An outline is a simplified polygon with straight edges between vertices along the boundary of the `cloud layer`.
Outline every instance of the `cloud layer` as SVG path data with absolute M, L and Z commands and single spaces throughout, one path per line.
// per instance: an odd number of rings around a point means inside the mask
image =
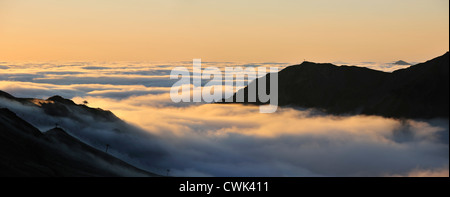
M 169 80 L 168 71 L 174 66 L 184 65 L 190 68 L 189 62 L 169 65 L 140 63 L 118 64 L 77 63 L 60 65 L 54 64 L 37 64 L 9 65 L 0 72 L 0 89 L 21 97 L 32 97 L 45 98 L 56 94 L 73 99 L 77 104 L 87 100 L 90 107 L 100 107 L 111 111 L 133 126 L 95 120 L 89 117 L 80 115 L 77 120 L 47 116 L 35 116 L 43 112 L 37 107 L 25 106 L 4 100 L 0 101 L 0 107 L 7 107 L 45 132 L 57 122 L 70 133 L 100 149 L 107 143 L 111 144 L 111 153 L 120 158 L 145 169 L 163 174 L 170 168 L 172 176 L 439 176 L 448 174 L 449 136 L 449 126 L 448 119 L 423 120 L 398 120 L 374 116 L 334 116 L 320 113 L 312 109 L 283 108 L 272 114 L 259 114 L 259 107 L 230 104 L 173 103 L 170 99 L 169 90 L 173 82 Z M 207 63 L 212 66 L 224 67 L 230 63 Z M 247 63 L 243 66 L 267 65 L 263 63 Z
M 431 169 L 448 166 L 448 120 L 419 121 L 415 120 L 406 120 L 402 121 L 373 116 L 357 116 L 339 117 L 321 114 L 312 110 L 282 109 L 274 114 L 260 114 L 257 107 L 234 105 L 199 105 L 182 108 L 172 107 L 159 107 L 146 104 L 147 99 L 136 97 L 118 103 L 111 100 L 89 98 L 92 102 L 107 105 L 121 117 L 127 117 L 126 120 L 162 138 L 168 146 L 168 152 L 172 155 L 164 165 L 174 169 L 174 174 L 187 176 L 197 175 L 226 176 L 383 176 L 387 174 L 405 174 L 416 168 Z
M 0 89 L 7 91 L 19 97 L 35 97 L 40 96 L 40 98 L 49 97 L 58 92 L 64 96 L 71 98 L 78 96 L 92 95 L 101 96 L 98 91 L 111 91 L 103 97 L 120 99 L 129 97 L 133 95 L 141 95 L 154 93 L 151 88 L 163 87 L 170 88 L 177 80 L 171 80 L 169 76 L 171 71 L 174 67 L 184 67 L 192 72 L 192 61 L 187 61 L 183 62 L 173 62 L 168 64 L 164 64 L 152 62 L 71 62 L 67 63 L 49 62 L 42 62 L 38 63 L 28 62 L 23 63 L 5 62 L 0 62 Z M 212 67 L 216 67 L 223 71 L 225 67 L 257 67 L 261 66 L 270 67 L 278 67 L 280 71 L 291 63 L 285 63 L 268 62 L 252 63 L 218 62 L 202 62 L 202 68 Z M 349 63 L 343 62 L 334 62 L 338 65 L 355 65 L 390 72 L 394 70 L 407 67 L 386 63 L 364 62 Z M 43 92 L 37 95 L 33 89 L 38 89 Z M 207 80 L 203 80 L 203 85 L 207 83 Z M 20 85 L 14 83 L 25 83 Z M 122 91 L 119 95 L 118 91 Z

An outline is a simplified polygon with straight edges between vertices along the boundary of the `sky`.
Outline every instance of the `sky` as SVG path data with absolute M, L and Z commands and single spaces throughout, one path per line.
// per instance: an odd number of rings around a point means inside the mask
M 449 50 L 449 0 L 443 0 L 272 0 L 146 0 L 64 0 L 0 0 L 0 89 L 18 97 L 46 99 L 56 94 L 80 103 L 86 100 L 90 107 L 110 110 L 129 125 L 107 122 L 98 122 L 84 114 L 72 113 L 79 118 L 72 119 L 44 115 L 42 109 L 0 99 L 0 107 L 7 107 L 42 131 L 52 128 L 56 122 L 69 133 L 95 147 L 102 149 L 105 143 L 111 144 L 111 154 L 144 169 L 163 174 L 170 168 L 173 176 L 448 176 L 449 157 L 449 119 L 415 120 L 398 120 L 376 116 L 332 116 L 310 109 L 284 107 L 271 114 L 261 114 L 256 106 L 207 104 L 203 103 L 173 103 L 168 93 L 175 81 L 168 76 L 176 65 L 192 69 L 192 59 L 201 58 L 203 67 L 217 67 L 223 69 L 229 66 L 254 67 L 262 66 L 282 68 L 305 60 L 360 66 L 388 72 L 407 67 L 391 63 L 400 59 L 415 64 L 440 56 Z M 225 87 L 225 91 L 233 91 L 232 87 Z M 117 132 L 119 128 L 129 132 Z
M 320 62 L 347 61 L 367 61 L 384 62 L 395 61 L 400 59 L 413 62 L 420 62 L 442 54 L 449 50 L 449 0 L 344 0 L 340 1 L 330 0 L 230 0 L 226 1 L 210 0 L 100 0 L 96 1 L 82 0 L 0 0 L 0 61 L 183 61 L 201 58 L 206 61 L 253 61 L 300 62 L 306 60 Z

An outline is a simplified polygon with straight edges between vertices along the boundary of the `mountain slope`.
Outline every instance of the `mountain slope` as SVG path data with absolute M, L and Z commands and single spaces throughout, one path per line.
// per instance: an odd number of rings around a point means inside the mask
M 167 152 L 161 147 L 163 146 L 158 138 L 152 134 L 130 124 L 122 120 L 109 111 L 98 108 L 93 108 L 80 104 L 76 104 L 71 100 L 56 96 L 51 97 L 45 100 L 41 99 L 27 98 L 17 98 L 5 92 L 0 91 L 0 108 L 7 108 L 15 113 L 22 119 L 43 131 L 48 130 L 56 126 L 65 130 L 68 135 L 72 136 L 77 140 L 98 150 L 105 150 L 105 146 L 109 145 L 108 153 L 121 160 L 149 171 L 160 171 L 165 168 L 164 164 L 159 164 L 158 161 L 163 157 L 167 156 Z M 86 149 L 82 147 L 74 150 L 66 148 L 66 152 L 81 152 L 86 153 Z M 101 164 L 105 160 L 101 155 L 95 154 L 91 151 L 87 151 L 87 154 L 102 158 Z M 107 164 L 111 163 L 116 164 L 106 159 Z M 68 146 L 62 143 L 63 148 Z M 80 146 L 71 146 L 71 148 L 76 147 Z M 78 143 L 71 143 L 73 145 Z
M 432 60 L 390 73 L 352 66 L 337 66 L 330 64 L 321 64 L 309 62 L 304 62 L 299 65 L 289 66 L 278 73 L 279 106 L 284 106 L 288 105 L 320 109 L 332 114 L 355 114 L 378 115 L 399 118 L 422 118 L 449 117 L 449 52 Z M 247 97 L 248 87 L 238 91 Z M 244 103 L 260 105 L 264 103 L 249 103 L 246 97 Z M 268 87 L 270 74 L 265 76 Z M 232 98 L 235 103 L 236 93 Z M 258 83 L 257 79 L 250 83 Z
M 5 108 L 0 108 L 0 176 L 155 176 L 157 175 L 136 168 L 110 155 L 89 146 L 71 136 L 60 128 L 55 128 L 49 131 L 44 134 L 9 110 Z

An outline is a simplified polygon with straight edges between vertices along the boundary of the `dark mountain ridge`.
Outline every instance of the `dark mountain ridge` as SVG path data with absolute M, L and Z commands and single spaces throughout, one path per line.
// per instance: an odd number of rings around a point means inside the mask
M 91 108 L 85 105 L 79 105 L 70 100 L 56 95 L 45 100 L 29 98 L 18 98 L 0 90 L 0 176 L 157 176 L 157 175 L 137 168 L 99 149 L 107 143 L 111 143 L 116 147 L 120 147 L 119 142 L 103 139 L 95 133 L 89 136 L 84 136 L 91 144 L 89 145 L 68 133 L 58 126 L 44 133 L 22 118 L 24 116 L 31 120 L 39 117 L 53 125 L 52 119 L 57 118 L 53 121 L 64 119 L 70 120 L 70 123 L 78 126 L 72 127 L 71 134 L 83 135 L 77 130 L 73 130 L 73 128 L 89 127 L 93 122 L 98 123 L 97 127 L 104 128 L 100 125 L 107 124 L 114 125 L 117 129 L 110 132 L 139 132 L 118 118 L 112 112 L 97 108 Z M 21 118 L 8 108 L 17 109 L 17 113 L 21 113 Z M 29 112 L 22 111 L 23 106 L 27 109 L 34 109 Z M 96 142 L 97 148 L 92 146 L 92 142 Z M 22 113 L 31 113 L 27 115 Z
M 43 109 L 45 113 L 52 116 L 61 117 L 67 117 L 76 119 L 80 117 L 75 116 L 81 114 L 86 114 L 100 121 L 107 121 L 112 122 L 121 120 L 110 111 L 99 108 L 91 108 L 85 105 L 81 104 L 75 104 L 72 100 L 64 98 L 58 95 L 53 96 L 45 100 L 32 98 L 19 98 L 15 97 L 8 93 L 0 90 L 0 98 L 6 98 L 6 99 L 18 102 L 24 105 L 32 106 L 36 106 Z
M 104 152 L 90 146 L 73 137 L 60 128 L 55 128 L 43 133 L 33 126 L 19 117 L 13 112 L 5 108 L 0 108 L 0 176 L 102 176 L 156 176 L 156 175 L 137 168 Z
M 279 106 L 296 106 L 308 108 L 315 108 L 333 114 L 354 114 L 377 115 L 398 118 L 422 118 L 449 117 L 449 52 L 441 56 L 425 62 L 389 73 L 355 66 L 338 66 L 327 63 L 304 62 L 299 65 L 289 66 L 278 73 L 278 84 Z M 236 93 L 231 99 L 236 103 L 236 94 L 244 94 L 245 98 L 244 104 L 254 104 L 258 105 L 265 104 L 257 100 L 256 104 L 247 101 L 248 86 Z M 265 76 L 268 88 L 270 80 L 270 73 Z M 257 83 L 259 79 L 257 79 L 250 83 Z

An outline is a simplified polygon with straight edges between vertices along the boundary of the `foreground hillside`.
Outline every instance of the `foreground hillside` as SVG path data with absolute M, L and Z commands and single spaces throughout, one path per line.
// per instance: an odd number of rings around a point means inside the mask
M 6 108 L 0 108 L 0 176 L 107 176 L 158 176 L 137 168 L 115 157 L 110 155 L 103 150 L 99 150 L 90 146 L 69 134 L 61 128 L 57 127 L 43 133 L 32 125 L 16 115 L 15 113 Z M 65 105 L 59 101 L 69 101 L 58 97 L 51 97 L 56 101 L 47 100 L 47 113 L 59 113 L 65 110 Z M 21 102 L 25 105 L 32 104 L 33 99 L 18 99 L 4 92 L 0 92 L 0 98 Z M 112 113 L 97 109 L 89 109 L 92 113 L 96 114 L 98 118 L 113 119 L 117 118 Z M 60 115 L 70 116 L 69 113 Z M 38 114 L 34 114 L 37 116 L 43 116 Z M 84 106 L 82 107 L 88 109 L 88 107 Z

